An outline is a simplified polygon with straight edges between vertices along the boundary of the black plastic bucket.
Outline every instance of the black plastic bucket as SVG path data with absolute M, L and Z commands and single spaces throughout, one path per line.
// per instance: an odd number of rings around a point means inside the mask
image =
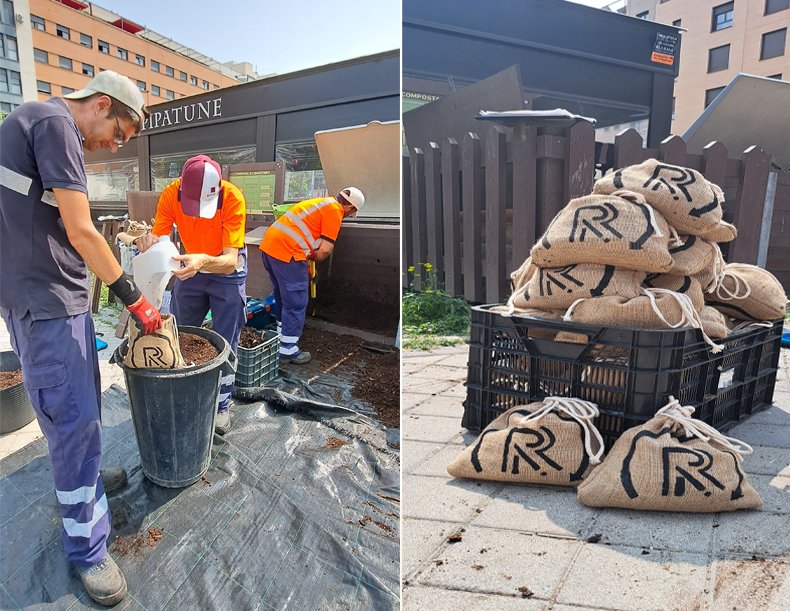
M 5 389 L 0 389 L 0 435 L 17 430 L 29 424 L 36 416 L 27 391 L 21 382 Z M 2 351 L 0 355 L 0 371 L 6 372 L 20 370 L 20 363 L 16 354 L 12 351 Z
M 234 370 L 236 358 L 228 343 L 214 331 L 196 327 L 178 326 L 179 332 L 195 334 L 210 341 L 221 354 L 203 365 L 177 369 L 128 368 L 123 364 L 128 338 L 116 350 L 112 360 L 123 369 L 143 472 L 148 479 L 162 487 L 175 488 L 188 486 L 200 479 L 209 467 L 219 389 L 221 369 L 227 362 Z

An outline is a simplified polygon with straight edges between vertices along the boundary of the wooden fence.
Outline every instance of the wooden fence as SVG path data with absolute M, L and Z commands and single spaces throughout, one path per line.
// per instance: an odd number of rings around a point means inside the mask
M 645 148 L 641 136 L 633 129 L 619 134 L 613 144 L 596 143 L 593 127 L 584 121 L 568 128 L 519 126 L 511 128 L 490 125 L 479 134 L 467 133 L 462 143 L 449 138 L 443 143 L 410 149 L 409 156 L 403 156 L 403 285 L 421 289 L 425 281 L 424 263 L 430 263 L 436 280 L 447 292 L 476 303 L 501 302 L 509 297 L 509 274 L 528 257 L 530 249 L 560 209 L 571 199 L 591 193 L 595 178 L 609 171 L 656 157 L 670 164 L 697 169 L 710 181 L 721 186 L 725 193 L 724 218 L 738 227 L 738 239 L 722 246 L 727 260 L 757 264 L 773 271 L 790 290 L 790 173 L 772 171 L 769 154 L 754 146 L 731 159 L 723 143 L 711 142 L 700 155 L 687 153 L 685 141 L 674 135 L 663 142 L 658 149 Z

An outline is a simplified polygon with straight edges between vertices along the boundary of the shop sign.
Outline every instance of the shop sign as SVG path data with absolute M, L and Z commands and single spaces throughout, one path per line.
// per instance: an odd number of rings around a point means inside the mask
M 679 37 L 675 35 L 669 35 L 661 33 L 657 33 L 653 51 L 651 57 L 651 61 L 671 66 L 674 62 Z
M 199 102 L 195 102 L 162 110 L 153 111 L 144 124 L 143 131 L 189 124 L 200 121 L 219 118 L 222 116 L 222 97 Z

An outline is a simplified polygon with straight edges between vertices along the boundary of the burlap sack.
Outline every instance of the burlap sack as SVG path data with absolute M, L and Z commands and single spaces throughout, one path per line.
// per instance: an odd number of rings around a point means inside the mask
M 700 312 L 700 318 L 702 322 L 702 328 L 705 334 L 714 339 L 721 339 L 727 337 L 729 330 L 727 325 L 725 316 L 713 307 L 704 306 Z
M 488 425 L 475 442 L 448 466 L 448 472 L 451 476 L 497 481 L 575 486 L 579 484 L 593 465 L 599 462 L 604 449 L 602 437 L 591 421 L 599 415 L 596 404 L 572 398 L 548 397 L 543 401 L 510 409 Z
M 722 217 L 722 207 L 723 195 L 720 189 L 714 189 L 708 181 L 696 170 L 670 165 L 654 159 L 649 159 L 640 164 L 627 167 L 604 176 L 595 183 L 593 193 L 600 194 L 608 194 L 624 189 L 642 194 L 648 203 L 656 209 L 678 233 L 698 235 L 712 230 L 720 224 Z
M 700 233 L 700 237 L 708 241 L 716 243 L 723 243 L 733 241 L 737 236 L 737 230 L 735 226 L 722 220 L 720 223 L 711 229 Z
M 130 330 L 127 351 L 124 357 L 124 365 L 130 368 L 143 368 L 172 369 L 184 367 L 185 363 L 180 350 L 177 328 L 175 318 L 170 314 L 162 314 L 162 327 L 153 334 L 143 335 L 134 323 L 129 325 Z
M 671 274 L 691 276 L 713 267 L 719 252 L 715 244 L 693 235 L 679 236 L 680 243 L 670 244 L 669 251 L 673 261 L 673 265 L 667 273 Z
M 510 305 L 502 304 L 491 307 L 490 311 L 498 313 L 507 316 L 513 316 L 542 319 L 543 320 L 562 320 L 564 310 L 551 310 L 534 308 L 514 309 Z M 532 337 L 538 339 L 553 339 L 557 332 L 556 330 L 536 328 L 528 328 L 528 337 Z
M 696 278 L 690 276 L 667 274 L 650 274 L 646 276 L 643 285 L 649 288 L 657 288 L 666 289 L 678 293 L 687 295 L 691 301 L 696 311 L 700 312 L 704 306 L 705 301 L 701 284 Z
M 743 320 L 768 321 L 783 318 L 786 310 L 787 298 L 784 289 L 777 279 L 768 271 L 753 265 L 736 263 L 727 264 L 715 290 L 705 295 L 706 303 L 728 316 Z
M 664 218 L 645 203 L 641 195 L 623 192 L 609 195 L 592 195 L 571 200 L 556 216 L 542 237 L 531 249 L 532 262 L 542 268 L 554 268 L 583 263 L 609 264 L 621 268 L 655 273 L 668 271 L 673 264 L 668 249 L 670 229 Z
M 521 310 L 533 307 L 556 309 L 568 307 L 579 298 L 607 295 L 621 295 L 629 297 L 637 296 L 640 291 L 640 286 L 646 276 L 645 272 L 616 268 L 611 265 L 589 264 L 580 264 L 557 268 L 536 268 L 522 287 L 515 289 L 508 303 L 516 309 Z
M 643 425 L 629 429 L 616 441 L 603 463 L 589 474 L 578 488 L 578 500 L 586 506 L 645 510 L 707 513 L 759 508 L 763 502 L 749 483 L 741 463 L 741 455 L 751 453 L 752 449 L 747 444 L 723 435 L 708 425 L 692 417 L 693 407 L 681 405 L 671 397 L 670 402 L 658 411 L 654 417 Z
M 567 321 L 573 321 L 597 325 L 660 329 L 689 327 L 702 329 L 702 323 L 691 299 L 686 295 L 662 288 L 643 288 L 640 296 L 630 299 L 617 296 L 592 298 L 577 301 L 566 312 L 563 319 Z M 710 347 L 713 354 L 723 350 L 723 346 L 715 344 L 703 331 L 703 338 Z
M 531 257 L 528 257 L 522 264 L 520 267 L 511 273 L 511 287 L 514 292 L 525 287 L 528 282 L 538 269 L 537 266 L 532 263 Z

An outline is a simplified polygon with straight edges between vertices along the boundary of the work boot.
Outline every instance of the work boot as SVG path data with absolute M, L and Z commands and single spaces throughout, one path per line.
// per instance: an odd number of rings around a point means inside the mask
M 124 487 L 128 480 L 126 470 L 119 466 L 110 466 L 100 470 L 100 476 L 102 480 L 105 492 L 107 495 Z
M 310 352 L 306 351 L 300 351 L 292 355 L 280 355 L 280 362 L 284 364 L 305 364 L 311 360 L 311 356 Z
M 105 606 L 112 606 L 120 602 L 125 596 L 127 592 L 127 583 L 120 569 L 109 553 L 101 562 L 86 568 L 78 569 L 83 585 L 88 595 L 95 601 Z
M 224 436 L 229 430 L 231 425 L 230 418 L 230 410 L 226 410 L 217 413 L 215 421 L 215 433 L 219 435 Z

